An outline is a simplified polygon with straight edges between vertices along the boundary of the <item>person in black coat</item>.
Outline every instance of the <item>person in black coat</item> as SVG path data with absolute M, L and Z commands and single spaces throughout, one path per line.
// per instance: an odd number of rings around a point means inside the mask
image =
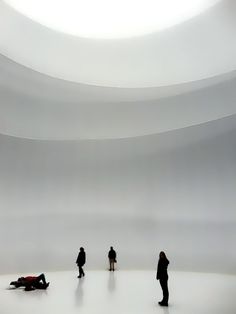
M 82 267 L 83 267 L 86 261 L 86 254 L 83 247 L 82 248 L 81 246 L 80 251 L 77 258 L 76 263 L 79 269 L 79 274 L 78 278 L 82 278 L 80 277 L 85 276 L 85 274 Z
M 168 275 L 167 270 L 169 262 L 164 252 L 162 250 L 159 255 L 159 259 L 157 268 L 157 272 L 156 279 L 159 280 L 163 293 L 163 297 L 162 301 L 158 302 L 160 306 L 168 306 L 169 293 L 168 288 Z
M 112 248 L 114 247 L 110 247 L 110 252 L 109 250 L 108 255 L 110 267 L 110 269 L 108 270 L 113 271 L 115 270 L 114 265 L 116 262 L 116 251 Z

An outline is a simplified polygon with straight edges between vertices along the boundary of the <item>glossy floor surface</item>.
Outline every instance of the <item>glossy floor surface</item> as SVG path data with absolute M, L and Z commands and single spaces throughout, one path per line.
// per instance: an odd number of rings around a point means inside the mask
M 168 308 L 160 307 L 157 302 L 161 299 L 161 290 L 159 284 L 155 279 L 155 271 L 118 271 L 114 272 L 96 271 L 87 271 L 86 276 L 82 279 L 77 279 L 77 272 L 61 272 L 45 273 L 46 277 L 50 284 L 49 288 L 45 291 L 41 290 L 26 292 L 22 289 L 10 289 L 9 282 L 16 279 L 18 275 L 8 275 L 0 276 L 0 298 L 1 302 L 0 309 L 0 314 L 26 314 L 30 313 L 39 314 L 65 313 L 66 314 L 104 314 L 108 313 L 117 314 L 155 314 L 159 313 L 170 314 L 236 314 L 236 300 L 235 296 L 236 288 L 236 276 L 213 274 L 178 272 L 169 272 L 169 282 L 170 300 Z

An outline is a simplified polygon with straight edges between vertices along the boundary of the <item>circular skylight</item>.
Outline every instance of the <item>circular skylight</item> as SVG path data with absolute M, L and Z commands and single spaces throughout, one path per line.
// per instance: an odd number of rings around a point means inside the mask
M 24 15 L 37 22 L 47 27 L 67 34 L 88 38 L 123 38 L 135 36 L 139 36 L 165 29 L 189 19 L 215 4 L 221 0 L 5 0 L 5 2 Z

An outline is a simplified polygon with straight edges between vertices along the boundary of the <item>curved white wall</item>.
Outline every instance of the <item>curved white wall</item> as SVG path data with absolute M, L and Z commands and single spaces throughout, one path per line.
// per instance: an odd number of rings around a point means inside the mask
M 72 83 L 50 78 L 18 65 L 0 56 L 0 70 L 2 74 L 0 78 L 0 114 L 1 118 L 0 133 L 29 139 L 58 140 L 115 139 L 160 133 L 207 122 L 232 115 L 236 113 L 236 91 L 235 87 L 236 81 L 236 70 L 207 80 L 165 88 L 131 89 L 101 88 Z
M 0 273 L 41 271 L 73 269 L 78 249 L 83 244 L 88 254 L 87 268 L 103 269 L 107 263 L 107 250 L 111 244 L 117 249 L 120 269 L 141 268 L 153 269 L 156 263 L 158 251 L 162 249 L 167 251 L 173 269 L 235 273 L 236 255 L 234 248 L 236 237 L 235 191 L 236 159 L 236 98 L 235 85 L 236 81 L 235 0 L 224 0 L 195 18 L 168 30 L 146 36 L 120 40 L 93 40 L 77 38 L 50 30 L 30 20 L 0 1 L 0 41 L 0 150 L 0 246 L 1 250 Z
M 109 245 L 114 245 L 118 252 L 119 268 L 143 268 L 154 269 L 159 249 L 166 250 L 171 260 L 171 269 L 194 270 L 235 273 L 236 256 L 234 246 L 236 235 L 235 193 L 236 157 L 236 116 L 201 125 L 176 131 L 133 139 L 77 142 L 32 141 L 0 135 L 0 197 L 1 201 L 0 220 L 1 273 L 39 271 L 46 271 L 58 269 L 73 269 L 78 248 L 83 244 L 88 254 L 87 268 L 105 268 L 107 261 L 106 256 Z

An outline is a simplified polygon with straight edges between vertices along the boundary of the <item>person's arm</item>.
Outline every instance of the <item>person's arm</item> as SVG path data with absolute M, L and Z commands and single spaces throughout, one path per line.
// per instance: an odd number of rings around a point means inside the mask
M 159 280 L 160 279 L 160 275 L 159 272 L 160 274 L 159 266 L 159 262 L 157 266 L 157 270 L 156 279 Z
M 15 287 L 16 288 L 20 288 L 18 287 L 22 286 L 20 282 L 18 281 L 13 281 L 9 283 L 11 284 L 9 285 L 14 285 Z

